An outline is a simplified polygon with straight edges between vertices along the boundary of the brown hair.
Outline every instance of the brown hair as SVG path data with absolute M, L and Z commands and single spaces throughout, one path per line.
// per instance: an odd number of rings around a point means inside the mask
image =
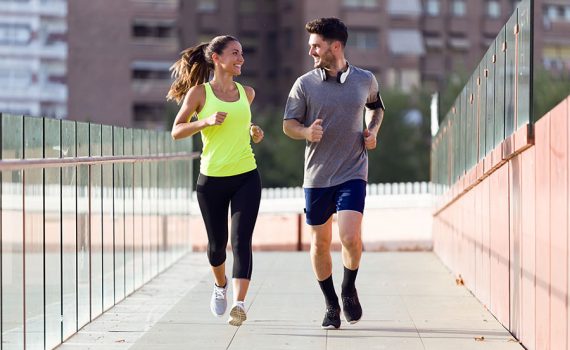
M 329 43 L 336 40 L 340 41 L 343 47 L 345 47 L 347 42 L 348 36 L 348 31 L 346 25 L 338 18 L 331 17 L 329 18 L 321 18 L 313 20 L 307 23 L 305 26 L 305 28 L 309 34 L 317 34 L 322 36 L 324 40 L 328 41 Z
M 201 84 L 209 80 L 210 71 L 214 69 L 214 63 L 212 59 L 213 53 L 221 54 L 229 42 L 234 41 L 238 41 L 235 37 L 228 35 L 214 37 L 209 43 L 202 43 L 196 46 L 186 49 L 181 52 L 181 58 L 170 67 L 174 80 L 166 97 L 169 100 L 175 100 L 178 104 L 183 100 L 185 95 L 191 87 Z

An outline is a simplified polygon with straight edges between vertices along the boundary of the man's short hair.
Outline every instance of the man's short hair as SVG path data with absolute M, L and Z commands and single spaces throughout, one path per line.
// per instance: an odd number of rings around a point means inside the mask
M 344 48 L 346 45 L 348 37 L 348 33 L 346 25 L 340 20 L 337 18 L 331 17 L 329 18 L 322 18 L 316 19 L 311 21 L 306 24 L 305 29 L 311 34 L 317 34 L 322 36 L 324 40 L 329 42 L 337 40 L 341 42 Z

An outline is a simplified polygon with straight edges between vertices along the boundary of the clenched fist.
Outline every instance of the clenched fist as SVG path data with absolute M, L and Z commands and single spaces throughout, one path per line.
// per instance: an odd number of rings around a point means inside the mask
M 366 149 L 371 150 L 375 149 L 377 144 L 377 139 L 375 134 L 371 133 L 370 132 L 367 128 L 363 131 L 364 143 Z
M 317 142 L 321 141 L 323 135 L 322 120 L 323 119 L 316 119 L 310 126 L 305 129 L 305 138 L 310 142 Z
M 227 113 L 225 112 L 216 112 L 207 118 L 205 121 L 208 126 L 221 125 L 224 121 L 227 116 Z
M 258 143 L 262 141 L 264 137 L 264 133 L 262 129 L 257 125 L 252 124 L 250 128 L 250 135 L 254 143 Z

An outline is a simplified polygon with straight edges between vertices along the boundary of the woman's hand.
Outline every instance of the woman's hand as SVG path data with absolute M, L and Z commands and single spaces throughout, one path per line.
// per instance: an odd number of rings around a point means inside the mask
M 227 112 L 219 112 L 219 111 L 206 118 L 205 121 L 206 125 L 211 126 L 217 125 L 221 125 L 224 121 L 227 116 Z
M 252 124 L 250 127 L 250 135 L 254 143 L 256 143 L 256 144 L 262 141 L 264 137 L 264 133 L 263 131 L 258 125 Z

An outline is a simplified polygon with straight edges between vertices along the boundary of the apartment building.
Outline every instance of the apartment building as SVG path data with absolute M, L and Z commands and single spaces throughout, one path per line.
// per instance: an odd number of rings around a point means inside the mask
M 255 87 L 257 94 L 254 108 L 281 107 L 295 78 L 312 68 L 304 24 L 314 18 L 332 16 L 341 18 L 349 28 L 347 57 L 351 63 L 372 71 L 382 85 L 409 91 L 422 84 L 434 91 L 440 88 L 451 72 L 471 72 L 519 1 L 513 0 L 330 0 L 146 0 L 109 0 L 5 0 L 0 2 L 0 111 L 47 116 L 128 126 L 166 128 L 166 118 L 177 110 L 177 105 L 165 103 L 165 95 L 171 83 L 169 68 L 183 49 L 222 34 L 236 35 L 242 43 L 246 64 L 238 81 Z M 555 71 L 570 71 L 570 6 L 566 0 L 536 0 L 535 29 L 535 62 Z
M 0 111 L 5 113 L 38 115 L 63 118 L 67 117 L 67 102 L 68 98 L 66 82 L 67 56 L 67 45 L 66 40 L 67 26 L 66 22 L 67 10 L 67 0 L 5 0 L 0 2 Z
M 570 4 L 569 0 L 542 0 L 540 6 L 537 6 L 535 17 L 536 38 L 535 45 L 535 61 L 551 71 L 560 72 L 570 72 Z
M 239 37 L 243 44 L 246 61 L 243 79 L 252 83 L 260 92 L 258 103 L 284 103 L 291 85 L 297 77 L 312 68 L 312 59 L 308 56 L 307 35 L 304 29 L 305 23 L 315 18 L 335 16 L 342 19 L 349 27 L 349 38 L 346 51 L 349 61 L 374 73 L 382 85 L 399 88 L 408 92 L 423 84 L 427 84 L 436 91 L 450 72 L 459 70 L 470 71 L 479 60 L 513 11 L 516 1 L 510 0 L 490 0 L 478 1 L 456 0 L 338 0 L 274 0 L 270 1 L 252 0 L 197 0 L 182 3 L 187 21 L 181 20 L 183 45 L 189 45 L 200 40 L 207 40 L 218 33 L 231 33 Z
M 131 0 L 125 1 L 103 0 L 74 0 L 69 2 L 69 33 L 68 40 L 69 48 L 68 65 L 69 117 L 76 120 L 91 121 L 116 125 L 156 128 L 164 128 L 166 111 L 165 96 L 170 84 L 170 75 L 168 69 L 177 57 L 180 50 L 178 30 L 179 0 Z

